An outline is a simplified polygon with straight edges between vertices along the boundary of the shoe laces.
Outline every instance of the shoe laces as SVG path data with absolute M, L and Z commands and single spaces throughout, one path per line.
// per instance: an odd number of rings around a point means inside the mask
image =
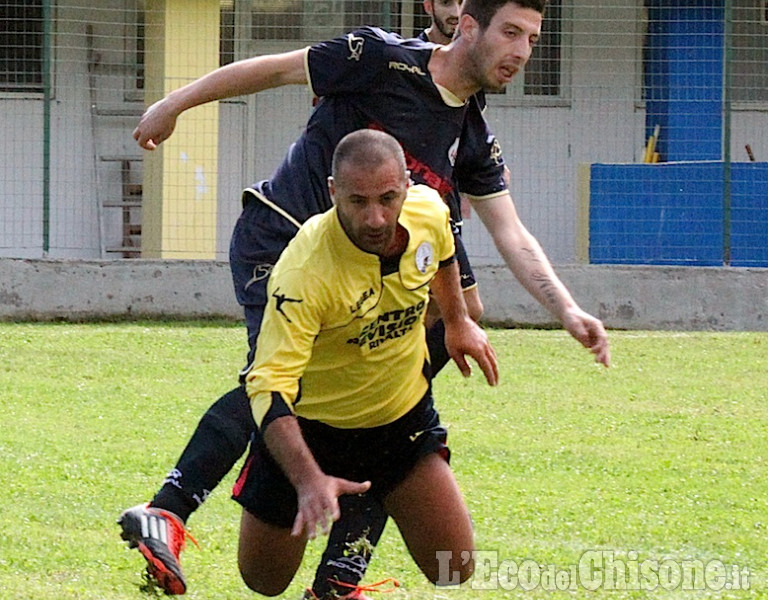
M 389 593 L 393 592 L 400 587 L 400 583 L 395 578 L 389 577 L 380 581 L 366 585 L 356 584 L 352 584 L 336 580 L 330 582 L 334 585 L 346 588 L 350 588 L 350 593 L 342 597 L 353 599 L 363 592 Z M 391 585 L 388 588 L 378 589 L 387 584 Z
M 151 507 L 151 510 L 155 510 L 171 524 L 173 531 L 171 538 L 172 544 L 168 544 L 177 558 L 179 554 L 186 546 L 186 539 L 191 540 L 196 547 L 200 550 L 200 546 L 197 541 L 186 528 L 179 518 L 171 512 L 161 509 Z
M 367 592 L 390 593 L 400 587 L 400 583 L 395 579 L 390 577 L 375 583 L 364 585 L 347 583 L 337 580 L 328 580 L 334 585 L 347 588 L 350 588 L 350 592 L 342 597 L 336 596 L 341 600 L 345 599 L 354 600 L 359 598 L 363 598 L 362 592 Z M 315 600 L 320 600 L 311 588 L 307 588 L 305 598 Z M 386 584 L 391 584 L 391 587 L 387 589 L 377 589 Z

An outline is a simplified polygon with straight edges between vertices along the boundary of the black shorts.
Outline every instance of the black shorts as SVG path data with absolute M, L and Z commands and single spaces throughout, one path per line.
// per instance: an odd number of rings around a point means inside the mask
M 448 462 L 450 455 L 447 445 L 447 431 L 441 424 L 429 390 L 415 407 L 398 420 L 383 426 L 360 429 L 340 429 L 315 421 L 298 418 L 303 435 L 319 466 L 326 474 L 358 482 L 371 481 L 370 494 L 380 501 L 404 479 L 422 456 L 437 452 Z M 297 498 L 295 490 L 269 452 L 260 433 L 252 440 L 250 453 L 235 484 L 232 498 L 261 521 L 280 527 L 291 528 L 297 513 Z

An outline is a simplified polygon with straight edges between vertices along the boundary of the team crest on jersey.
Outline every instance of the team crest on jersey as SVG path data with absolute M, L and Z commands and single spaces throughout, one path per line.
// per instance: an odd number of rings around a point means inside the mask
M 428 268 L 434 261 L 434 253 L 432 245 L 428 242 L 423 242 L 418 247 L 416 253 L 416 264 L 417 268 L 422 274 L 426 273 Z
M 453 144 L 449 147 L 448 156 L 450 164 L 453 167 L 455 164 L 457 156 L 459 144 L 459 138 L 457 137 Z
M 499 141 L 494 137 L 490 153 L 490 157 L 494 164 L 498 166 L 502 164 L 503 161 L 502 156 L 502 150 Z
M 348 57 L 348 60 L 352 60 L 359 61 L 361 57 L 364 43 L 364 39 L 360 37 L 355 36 L 351 33 L 347 35 L 347 41 L 350 54 Z

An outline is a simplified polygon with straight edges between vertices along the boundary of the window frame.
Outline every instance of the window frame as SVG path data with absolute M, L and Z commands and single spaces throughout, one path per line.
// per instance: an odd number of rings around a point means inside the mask
M 734 66 L 739 58 L 739 49 L 748 52 L 749 48 L 737 48 L 732 39 L 731 70 L 731 108 L 735 111 L 759 111 L 763 112 L 768 110 L 768 96 L 754 100 L 738 97 L 734 80 Z M 759 19 L 754 23 L 747 21 L 738 21 L 746 24 L 742 32 L 736 32 L 736 22 L 733 23 L 732 37 L 752 35 L 764 35 L 766 39 L 764 52 L 768 53 L 768 30 L 761 34 L 750 33 L 750 29 L 758 30 L 762 27 L 768 27 L 768 0 L 761 0 L 758 6 L 754 7 L 754 11 L 759 11 Z M 742 2 L 737 6 L 733 6 L 733 10 L 744 11 L 749 11 L 750 7 Z M 764 71 L 763 76 L 768 78 L 768 64 L 763 66 Z M 742 70 L 741 75 L 745 74 L 747 70 Z M 747 62 L 742 55 L 742 62 Z
M 27 64 L 38 59 L 40 65 L 39 76 L 39 80 L 31 83 L 6 82 L 0 82 L 0 98 L 26 99 L 24 98 L 38 99 L 43 97 L 45 93 L 45 75 L 44 71 L 45 65 L 45 39 L 46 29 L 43 21 L 45 13 L 44 1 L 40 0 L 38 7 L 32 7 L 36 10 L 39 9 L 39 21 L 41 26 L 39 33 L 39 45 L 37 49 L 39 52 L 39 58 L 25 59 Z M 55 14 L 56 7 L 53 6 L 51 12 L 51 37 L 55 37 L 55 32 L 54 28 L 56 23 Z M 51 44 L 51 64 L 53 64 L 54 55 L 56 50 L 55 44 Z M 52 71 L 50 84 L 51 86 L 51 96 L 54 86 L 53 73 Z M 23 8 L 27 9 L 30 7 L 24 6 Z M 29 31 L 24 35 L 30 35 Z

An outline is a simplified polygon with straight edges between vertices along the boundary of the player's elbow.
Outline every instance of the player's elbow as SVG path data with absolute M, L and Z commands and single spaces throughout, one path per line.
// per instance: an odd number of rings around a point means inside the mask
M 484 311 L 484 307 L 481 300 L 478 298 L 476 303 L 471 304 L 473 305 L 468 305 L 468 313 L 471 319 L 476 322 L 479 322 L 483 315 Z
M 476 286 L 464 292 L 464 298 L 467 308 L 468 314 L 473 321 L 479 322 L 484 312 L 484 307 Z

